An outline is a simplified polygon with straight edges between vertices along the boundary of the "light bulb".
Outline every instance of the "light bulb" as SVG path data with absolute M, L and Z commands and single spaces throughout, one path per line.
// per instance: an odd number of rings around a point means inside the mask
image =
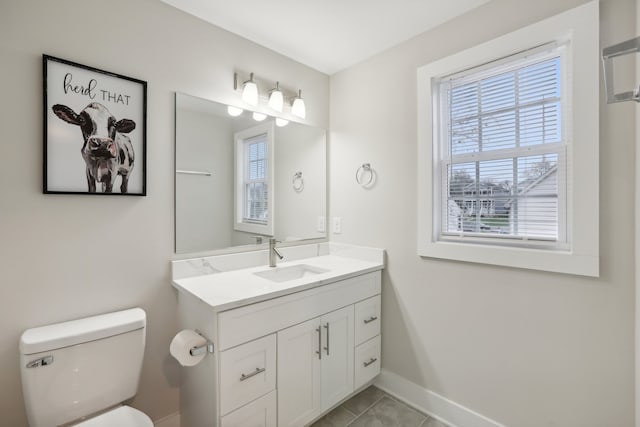
M 284 97 L 282 92 L 279 88 L 279 82 L 276 82 L 276 86 L 271 92 L 269 98 L 268 105 L 273 109 L 277 111 L 282 112 L 284 103 Z
M 291 111 L 292 114 L 301 118 L 305 118 L 306 116 L 306 109 L 304 101 L 301 97 L 301 90 L 299 90 L 299 94 L 298 95 L 293 101 Z
M 286 126 L 289 122 L 288 120 L 280 118 L 275 118 L 275 122 L 276 126 L 281 127 L 282 127 Z
M 254 112 L 253 115 L 253 119 L 256 121 L 262 121 L 266 119 L 267 115 L 258 112 Z
M 243 109 L 233 106 L 228 106 L 227 109 L 229 115 L 233 117 L 236 117 L 242 114 L 243 113 Z
M 250 79 L 244 83 L 242 94 L 242 98 L 245 103 L 256 106 L 258 102 L 258 89 L 256 84 L 253 79 L 253 73 L 250 73 Z

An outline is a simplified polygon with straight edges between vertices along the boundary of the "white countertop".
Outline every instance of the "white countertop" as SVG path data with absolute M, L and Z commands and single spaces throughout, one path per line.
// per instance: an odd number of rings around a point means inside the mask
M 380 249 L 381 256 L 377 259 L 359 259 L 351 257 L 332 254 L 299 259 L 293 261 L 277 263 L 279 268 L 303 264 L 329 270 L 328 272 L 303 277 L 279 283 L 258 276 L 253 273 L 271 269 L 266 265 L 185 278 L 173 279 L 173 285 L 181 292 L 185 292 L 199 299 L 211 307 L 215 313 L 223 311 L 324 285 L 355 276 L 383 269 L 384 265 L 384 258 Z

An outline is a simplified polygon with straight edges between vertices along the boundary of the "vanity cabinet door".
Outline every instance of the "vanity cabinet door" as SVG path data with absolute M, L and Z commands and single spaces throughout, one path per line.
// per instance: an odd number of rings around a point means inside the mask
M 310 320 L 277 332 L 277 350 L 278 354 L 277 369 L 278 413 L 278 427 L 299 427 L 307 424 L 320 414 L 321 410 L 320 380 L 322 351 L 320 318 L 315 318 Z
M 350 394 L 354 389 L 354 306 L 350 305 L 339 310 L 334 311 L 321 317 L 323 351 L 321 363 L 321 395 L 322 411 L 328 409 Z

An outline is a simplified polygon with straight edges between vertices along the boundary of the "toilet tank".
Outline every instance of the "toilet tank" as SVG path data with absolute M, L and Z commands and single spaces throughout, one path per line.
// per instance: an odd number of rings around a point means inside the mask
M 112 313 L 29 329 L 22 334 L 20 341 L 20 362 L 23 394 L 30 427 L 53 427 L 88 416 L 94 413 L 118 404 L 134 396 L 137 389 L 142 365 L 145 343 L 146 314 L 141 308 L 136 308 Z

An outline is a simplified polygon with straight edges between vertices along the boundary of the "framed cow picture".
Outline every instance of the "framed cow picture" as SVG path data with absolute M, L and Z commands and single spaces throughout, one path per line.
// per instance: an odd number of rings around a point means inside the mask
M 44 100 L 44 153 L 43 188 L 44 193 L 120 195 L 146 196 L 146 108 L 147 82 L 90 67 L 43 54 Z

